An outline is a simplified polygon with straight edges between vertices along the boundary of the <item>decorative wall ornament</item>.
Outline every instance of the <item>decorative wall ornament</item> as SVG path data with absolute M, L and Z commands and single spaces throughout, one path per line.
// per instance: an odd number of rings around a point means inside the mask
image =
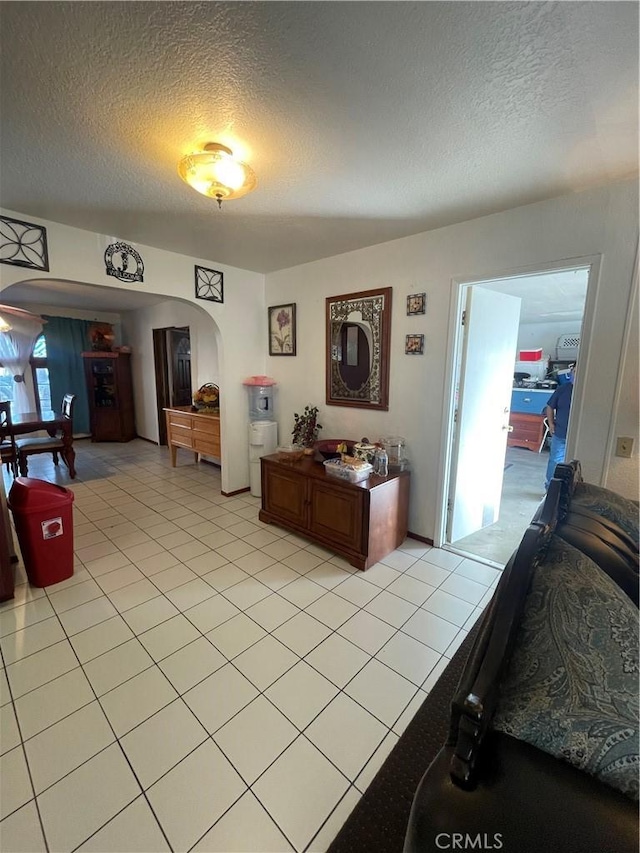
M 195 297 L 201 299 L 216 302 L 223 303 L 223 272 L 214 270 L 195 265 Z
M 420 293 L 416 294 L 411 294 L 407 296 L 407 316 L 412 315 L 422 315 L 426 313 L 426 293 Z
M 116 242 L 107 247 L 104 257 L 107 275 L 115 277 L 121 281 L 128 282 L 143 282 L 144 264 L 140 255 L 133 247 L 126 243 L 122 242 Z M 133 269 L 133 264 L 135 264 L 135 272 Z
M 424 354 L 424 334 L 410 334 L 406 335 L 405 350 L 405 354 L 420 355 Z
M 40 270 L 49 272 L 49 266 L 46 228 L 35 224 L 0 216 L 0 263 Z

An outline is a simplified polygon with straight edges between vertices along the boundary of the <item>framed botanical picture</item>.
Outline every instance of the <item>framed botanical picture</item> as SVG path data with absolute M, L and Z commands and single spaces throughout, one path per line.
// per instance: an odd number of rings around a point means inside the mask
M 195 294 L 196 298 L 215 302 L 223 303 L 223 272 L 214 270 L 195 265 Z
M 411 334 L 406 336 L 405 349 L 405 354 L 424 354 L 424 334 Z
M 268 307 L 269 356 L 296 356 L 296 303 Z
M 412 315 L 422 315 L 426 313 L 426 293 L 421 293 L 417 294 L 411 294 L 407 296 L 407 316 Z

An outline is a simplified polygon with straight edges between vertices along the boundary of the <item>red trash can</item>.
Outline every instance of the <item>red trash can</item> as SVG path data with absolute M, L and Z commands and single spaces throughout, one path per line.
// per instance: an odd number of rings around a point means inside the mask
M 73 523 L 72 504 L 75 496 L 71 490 L 43 480 L 19 476 L 13 483 L 8 498 L 8 505 L 13 514 L 16 531 L 28 579 L 33 586 L 42 587 L 57 583 L 73 575 Z

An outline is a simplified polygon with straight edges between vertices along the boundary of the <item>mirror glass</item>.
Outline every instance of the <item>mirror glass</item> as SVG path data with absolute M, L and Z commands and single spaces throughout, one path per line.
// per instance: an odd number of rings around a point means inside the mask
M 327 330 L 327 389 L 326 404 L 388 410 L 389 353 L 392 288 L 380 289 L 331 297 L 326 300 Z

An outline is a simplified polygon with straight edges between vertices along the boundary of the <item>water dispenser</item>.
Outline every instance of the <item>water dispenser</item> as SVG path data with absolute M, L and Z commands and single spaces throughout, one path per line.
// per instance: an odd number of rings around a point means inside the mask
M 275 419 L 274 392 L 275 380 L 262 375 L 248 377 L 243 384 L 247 387 L 249 394 L 249 454 L 250 492 L 252 496 L 261 497 L 261 473 L 260 458 L 275 452 L 278 444 L 277 435 L 277 423 Z

